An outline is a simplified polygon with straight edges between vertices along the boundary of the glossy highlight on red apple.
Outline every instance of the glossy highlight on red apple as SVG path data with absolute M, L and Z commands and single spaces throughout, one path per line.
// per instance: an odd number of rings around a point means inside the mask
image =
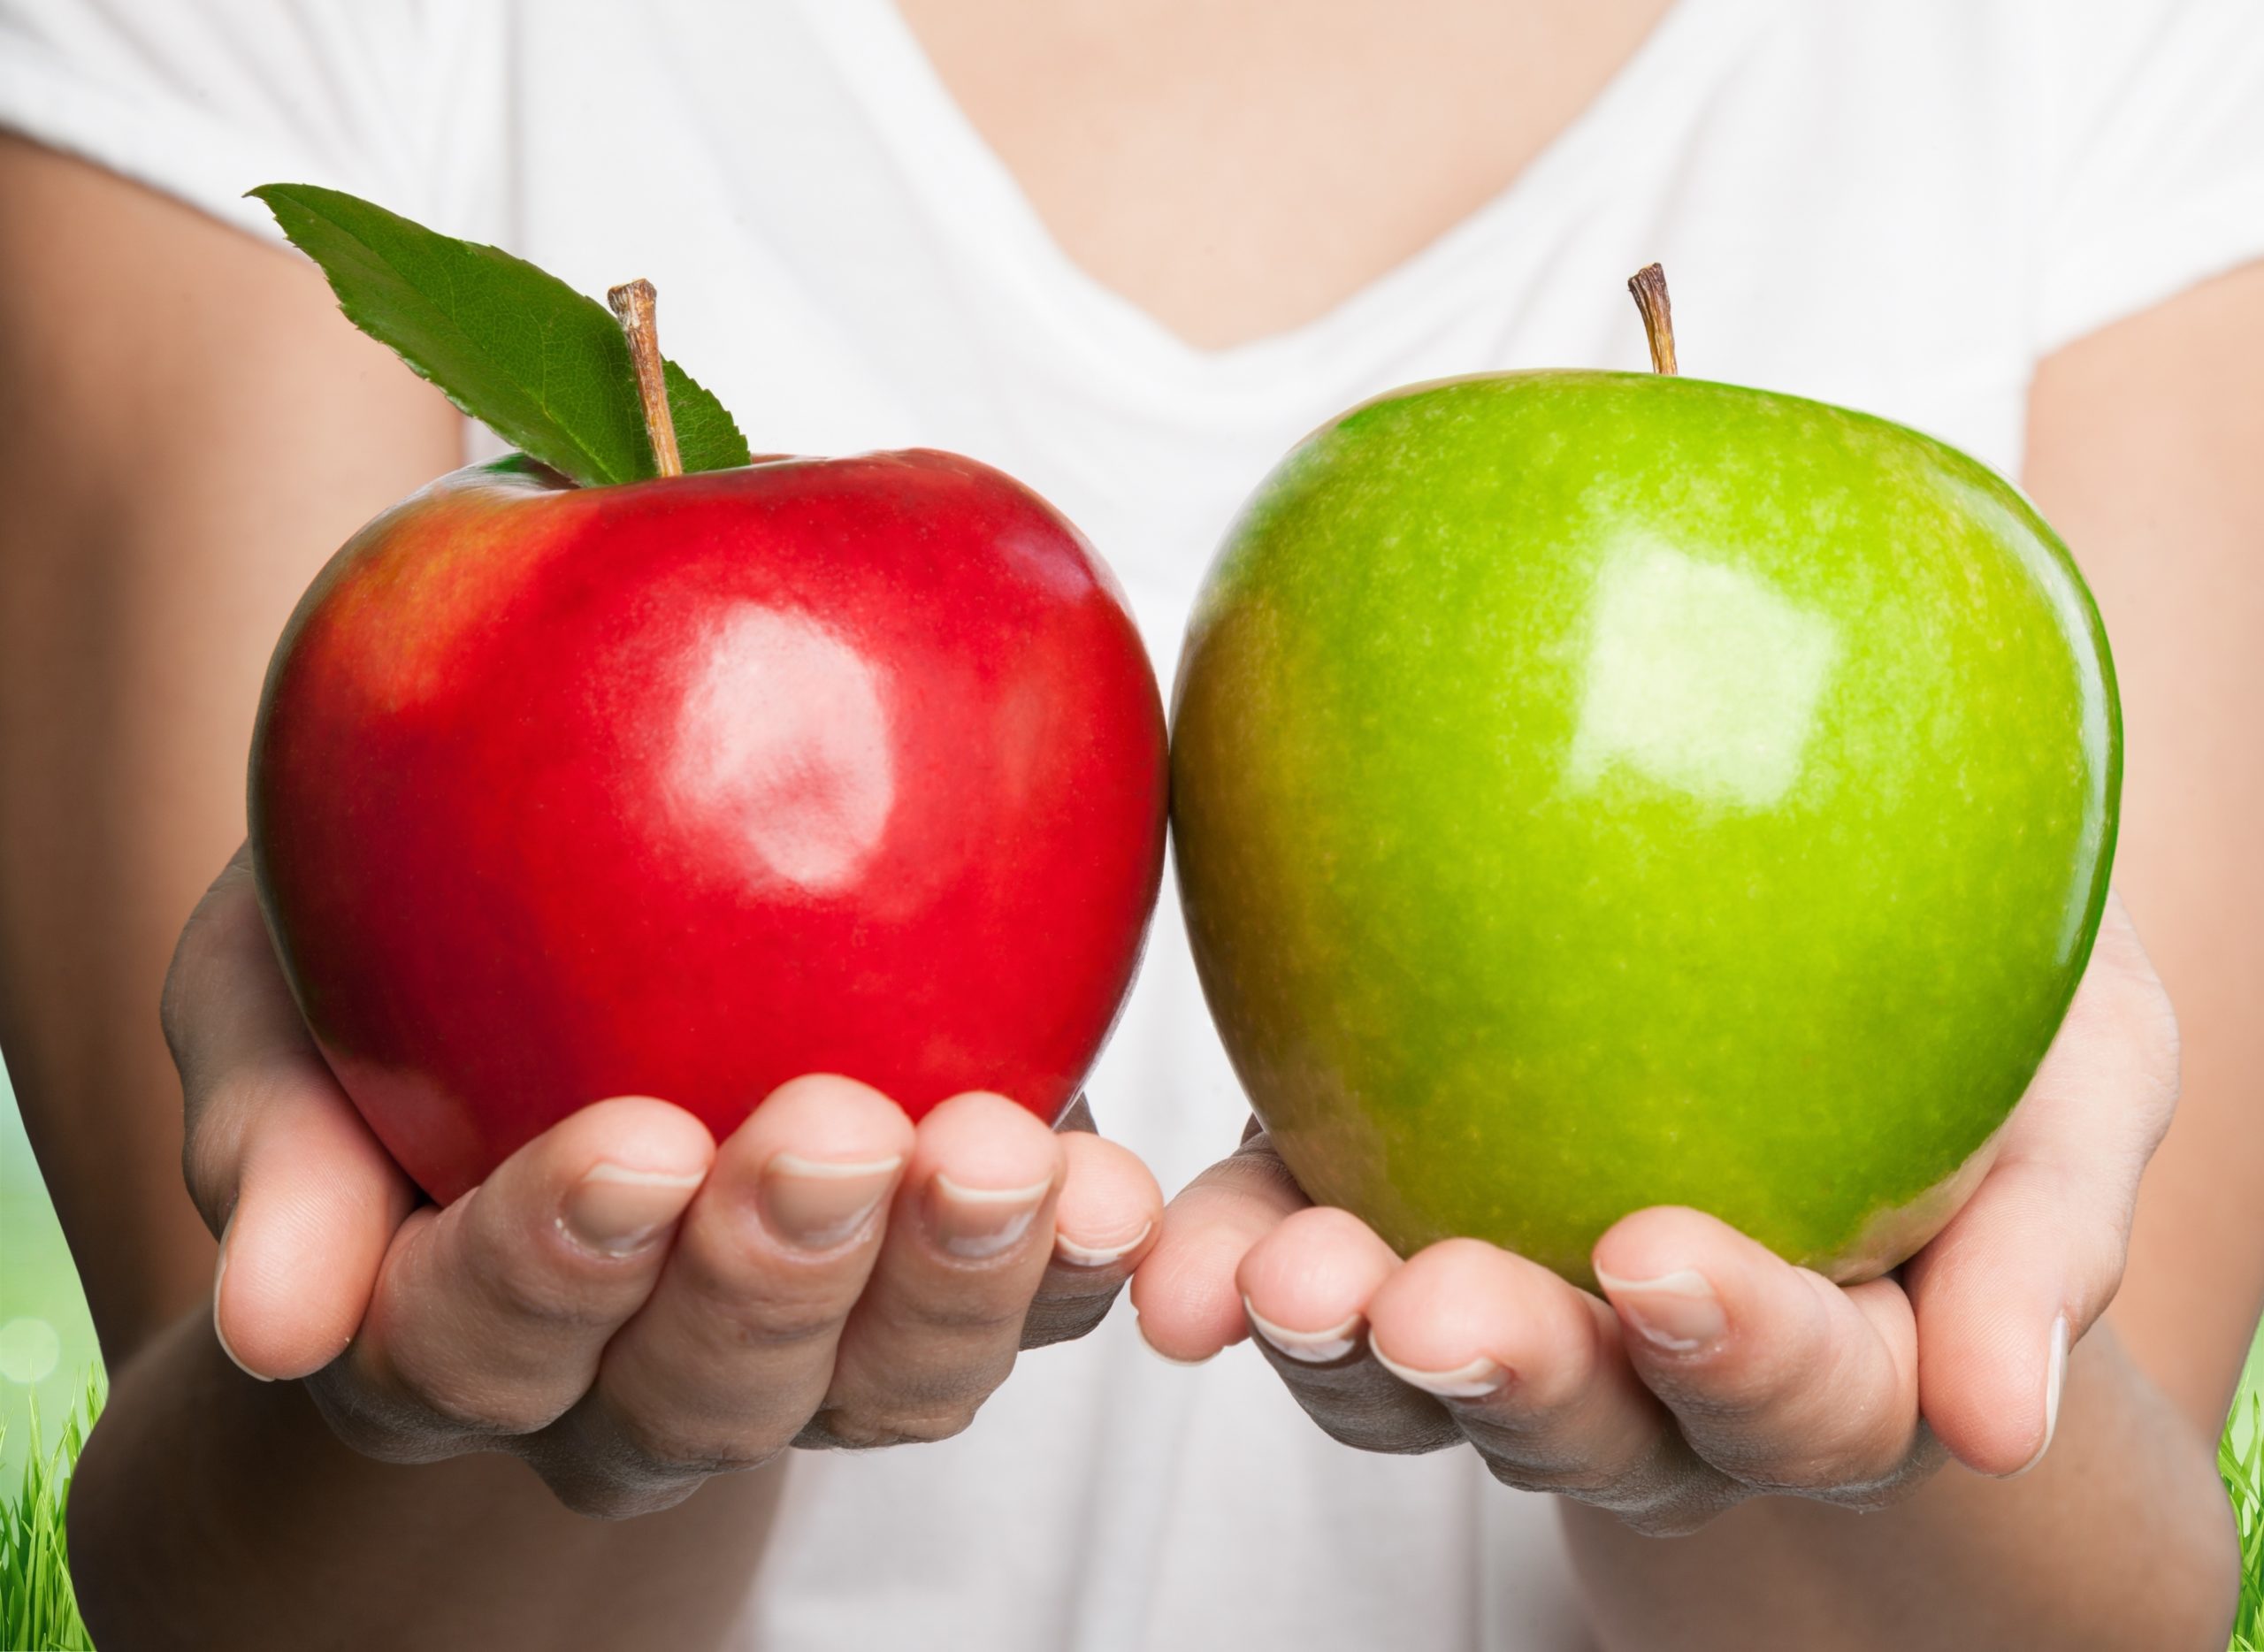
M 952 1093 L 992 1089 L 1052 1121 L 1073 1096 L 1113 1025 L 1134 973 L 1161 876 L 1166 739 L 1157 684 L 1121 591 L 1075 530 L 1028 489 L 973 460 L 920 449 L 834 460 L 788 460 L 619 486 L 577 488 L 523 460 L 459 470 L 379 517 L 337 554 L 300 604 L 272 662 L 253 748 L 249 810 L 260 897 L 294 991 L 327 1060 L 388 1150 L 435 1199 L 456 1197 L 516 1147 L 580 1105 L 621 1093 L 663 1097 L 726 1134 L 776 1085 L 803 1072 L 843 1072 L 882 1089 L 915 1117 Z

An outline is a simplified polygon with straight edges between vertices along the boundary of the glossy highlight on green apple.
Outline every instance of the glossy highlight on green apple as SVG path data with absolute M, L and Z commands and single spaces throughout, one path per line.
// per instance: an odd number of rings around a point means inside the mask
M 2086 960 L 2107 891 L 2121 773 L 2121 723 L 2104 628 L 2069 553 L 2012 483 L 1944 443 L 1885 420 L 1785 394 L 1679 378 L 1659 328 L 1654 375 L 1556 370 L 1483 375 L 1389 393 L 1316 431 L 1266 478 L 1228 533 L 1192 616 L 1174 700 L 1173 812 L 1181 891 L 1205 992 L 1252 1105 L 1309 1195 L 1359 1214 L 1404 1254 L 1449 1235 L 1488 1238 L 1588 1284 L 1592 1244 L 1620 1216 L 1656 1204 L 1707 1209 L 1798 1263 L 1852 1281 L 1903 1260 L 1954 1211 L 2055 1033 Z

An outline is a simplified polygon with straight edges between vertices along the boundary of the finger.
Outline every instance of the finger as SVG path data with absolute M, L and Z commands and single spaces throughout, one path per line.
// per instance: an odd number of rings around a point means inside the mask
M 1120 1144 L 1082 1131 L 1061 1133 L 1065 1174 L 1055 1208 L 1053 1252 L 1023 1325 L 1022 1345 L 1026 1350 L 1083 1335 L 1103 1319 L 1121 1288 L 1153 1243 L 1163 1212 L 1163 1197 L 1153 1176 L 1139 1157 Z
M 1309 1204 L 1261 1129 L 1252 1131 L 1233 1155 L 1204 1171 L 1166 1205 L 1158 1241 L 1135 1273 L 1130 1290 L 1142 1336 L 1159 1355 L 1181 1363 L 1200 1363 L 1248 1335 L 1249 1327 L 1235 1273 L 1247 1251 L 1289 1216 Z
M 1739 1482 L 1771 1489 L 1795 1490 L 1862 1507 L 1879 1503 L 1934 1459 L 1918 1423 L 1916 1328 L 1908 1299 L 1892 1279 L 1842 1289 L 1812 1272 L 1793 1267 L 1753 1241 L 1702 1212 L 1667 1207 L 1637 1212 L 1605 1233 L 1593 1254 L 1597 1275 L 1623 1326 L 1622 1342 L 1642 1380 L 1673 1412 L 1684 1438 L 1699 1455 Z
M 2057 1037 L 2007 1130 L 1995 1164 L 1967 1205 L 1904 1271 L 1919 1323 L 1921 1403 L 1933 1431 L 1960 1460 L 1982 1473 L 2017 1474 L 2039 1461 L 2052 1441 L 2069 1350 L 2102 1313 L 2120 1285 L 2140 1176 L 2171 1117 L 2176 1096 L 2176 1032 L 2168 1002 L 2119 902 L 2111 904 L 2084 982 Z
M 1626 1359 L 1610 1308 L 1541 1266 L 1489 1244 L 1466 1239 L 1442 1242 L 1418 1254 L 1385 1282 L 1370 1305 L 1375 1358 L 1411 1388 L 1436 1396 L 1461 1437 L 1472 1443 L 1496 1478 L 1518 1488 L 1564 1493 L 1612 1510 L 1652 1530 L 1682 1530 L 1734 1500 L 1724 1478 L 1700 1463 L 1681 1442 L 1665 1409 L 1643 1386 Z
M 1004 1097 L 977 1091 L 946 1100 L 920 1120 L 910 1165 L 897 1195 L 872 1277 L 842 1334 L 831 1384 L 804 1443 L 865 1446 L 938 1440 L 960 1432 L 1013 1365 L 1029 1306 L 1053 1252 L 1053 1208 L 1066 1165 L 1063 1140 Z
M 659 1273 L 677 1219 L 700 1185 L 715 1150 L 704 1127 L 688 1113 L 655 1099 L 635 1098 L 603 1101 L 573 1114 L 512 1155 L 486 1182 L 442 1211 L 425 1206 L 403 1225 L 386 1259 L 367 1318 L 341 1365 L 321 1385 L 353 1443 L 379 1455 L 414 1457 L 469 1436 L 524 1434 L 544 1426 L 571 1405 L 593 1380 L 606 1340 L 642 1304 Z
M 913 1123 L 888 1096 L 846 1077 L 810 1075 L 780 1086 L 723 1143 L 649 1299 L 607 1347 L 593 1393 L 537 1442 L 531 1457 L 570 1506 L 608 1514 L 639 1512 L 674 1502 L 708 1474 L 760 1463 L 785 1447 L 821 1401 L 830 1381 L 838 1338 L 879 1254 L 884 1212 L 915 1143 Z
M 240 851 L 199 905 L 179 942 L 166 980 L 162 1021 L 184 1083 L 184 1174 L 193 1199 L 221 1241 L 214 1285 L 214 1332 L 236 1365 L 262 1380 L 302 1376 L 326 1365 L 346 1347 L 364 1313 L 388 1243 L 417 1197 L 331 1075 L 294 1006 L 258 910 L 246 851 Z
M 1424 1452 L 1459 1442 L 1460 1437 L 1439 1400 L 1401 1381 L 1368 1353 L 1370 1300 L 1401 1266 L 1396 1253 L 1357 1217 L 1333 1207 L 1306 1207 L 1281 1220 L 1245 1252 L 1235 1275 L 1248 1321 L 1261 1350 L 1308 1415 L 1333 1438 L 1360 1449 L 1400 1453 Z

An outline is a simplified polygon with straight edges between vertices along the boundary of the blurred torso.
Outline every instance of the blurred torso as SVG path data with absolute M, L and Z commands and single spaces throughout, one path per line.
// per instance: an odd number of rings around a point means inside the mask
M 1071 260 L 1192 345 L 1218 349 L 1309 323 L 1413 255 L 1501 193 L 1594 98 L 1671 8 L 1671 0 L 1311 0 L 1290 8 L 1266 0 L 1144 0 L 1130 4 L 1054 4 L 1044 0 L 900 0 L 898 8 L 968 118 L 1011 172 Z

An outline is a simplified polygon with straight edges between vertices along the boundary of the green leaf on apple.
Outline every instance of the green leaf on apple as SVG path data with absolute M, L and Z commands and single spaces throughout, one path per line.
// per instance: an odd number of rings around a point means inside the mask
M 642 414 L 628 344 L 608 309 L 547 272 L 494 247 L 447 237 L 349 194 L 310 185 L 275 182 L 247 192 L 270 207 L 288 239 L 323 269 L 346 316 L 442 390 L 457 407 L 532 458 L 586 486 L 634 482 L 658 475 Z M 664 371 L 683 468 L 688 472 L 733 468 L 751 463 L 748 444 L 723 405 L 670 360 Z

